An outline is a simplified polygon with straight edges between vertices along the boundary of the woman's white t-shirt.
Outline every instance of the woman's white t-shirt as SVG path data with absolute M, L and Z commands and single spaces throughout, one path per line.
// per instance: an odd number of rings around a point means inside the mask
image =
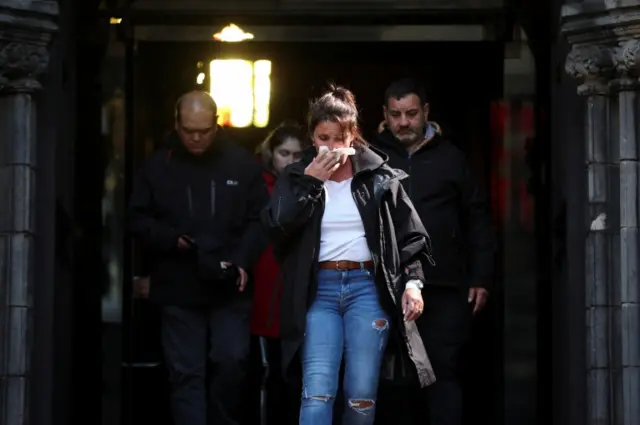
M 359 212 L 351 191 L 352 178 L 339 182 L 327 180 L 324 184 L 325 207 L 321 225 L 319 261 L 338 261 L 342 260 L 359 262 L 372 261 L 371 254 L 366 239 L 364 226 Z

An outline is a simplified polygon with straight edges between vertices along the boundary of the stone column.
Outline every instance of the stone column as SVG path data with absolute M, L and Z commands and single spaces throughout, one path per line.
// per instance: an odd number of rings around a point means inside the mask
M 638 77 L 640 69 L 640 40 L 636 39 L 622 40 L 614 51 L 613 59 L 616 69 L 616 78 L 609 84 L 617 93 L 618 121 L 611 124 L 617 127 L 619 154 L 619 238 L 619 280 L 615 307 L 619 310 L 619 340 L 613 343 L 618 347 L 620 355 L 617 364 L 619 378 L 616 398 L 621 409 L 618 416 L 618 424 L 640 424 L 640 326 L 640 300 L 638 266 L 640 252 L 639 247 L 639 164 L 638 139 L 640 124 L 639 92 L 640 84 Z
M 585 181 L 588 202 L 585 208 L 586 285 L 587 381 L 587 425 L 634 425 L 640 423 L 640 300 L 638 268 L 639 258 L 639 160 L 638 137 L 640 133 L 639 85 L 640 35 L 640 0 L 586 0 L 579 3 L 565 4 L 562 14 L 562 29 L 572 47 L 566 62 L 566 71 L 579 81 L 578 93 L 585 97 L 585 142 L 587 150 Z
M 587 354 L 588 424 L 605 424 L 610 414 L 609 392 L 611 365 L 608 346 L 610 325 L 609 280 L 612 271 L 610 249 L 612 245 L 612 234 L 608 225 L 611 218 L 610 199 L 611 156 L 608 147 L 609 138 L 608 134 L 609 90 L 607 78 L 612 68 L 612 60 L 608 50 L 599 46 L 590 46 L 574 46 L 568 55 L 565 67 L 566 71 L 580 82 L 578 92 L 586 98 L 585 113 L 586 158 L 574 160 L 585 160 L 585 182 L 587 189 L 585 212 L 588 218 L 585 224 L 585 273 L 586 297 L 585 301 Z
M 33 253 L 35 238 L 34 219 L 35 215 L 36 143 L 36 103 L 33 94 L 41 88 L 37 80 L 38 75 L 45 71 L 48 63 L 48 46 L 53 34 L 57 29 L 53 19 L 57 14 L 57 1 L 4 0 L 0 9 L 0 358 L 0 425 L 25 425 L 29 423 L 29 394 L 32 339 L 32 286 L 34 262 Z

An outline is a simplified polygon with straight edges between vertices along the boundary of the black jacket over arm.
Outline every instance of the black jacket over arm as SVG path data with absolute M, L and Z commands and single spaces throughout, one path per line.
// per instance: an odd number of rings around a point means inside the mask
M 432 369 L 415 324 L 404 322 L 400 299 L 407 281 L 411 279 L 419 279 L 428 284 L 430 278 L 424 275 L 423 263 L 430 260 L 429 238 L 400 182 L 407 174 L 392 169 L 385 165 L 381 154 L 368 147 L 359 147 L 353 159 L 355 173 L 351 188 L 364 225 L 367 240 L 375 266 L 375 280 L 383 307 L 388 310 L 393 322 L 391 330 L 396 337 L 390 338 L 390 345 L 396 346 L 388 352 L 398 353 L 397 345 L 414 364 L 413 375 L 417 374 L 420 384 L 425 386 L 434 381 Z M 289 166 L 279 176 L 268 205 L 263 212 L 262 219 L 275 246 L 275 254 L 282 266 L 283 288 L 280 303 L 280 319 L 284 369 L 289 374 L 296 370 L 290 367 L 303 342 L 307 312 L 316 295 L 321 222 L 324 211 L 323 182 L 304 174 L 304 170 L 315 154 L 315 149 L 310 148 L 302 161 Z M 382 377 L 396 377 L 398 369 L 395 362 L 387 359 Z

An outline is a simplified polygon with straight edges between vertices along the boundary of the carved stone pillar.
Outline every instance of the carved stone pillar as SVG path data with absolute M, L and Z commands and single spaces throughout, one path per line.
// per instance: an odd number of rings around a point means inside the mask
M 610 276 L 612 270 L 611 261 L 612 233 L 608 225 L 611 219 L 610 203 L 612 196 L 610 186 L 612 172 L 608 133 L 609 89 L 607 80 L 612 68 L 612 60 L 607 48 L 586 45 L 573 47 L 568 56 L 565 66 L 566 71 L 580 82 L 578 92 L 586 98 L 585 118 L 586 134 L 585 182 L 587 189 L 585 234 L 586 296 L 585 304 L 587 333 L 587 359 L 588 413 L 589 424 L 605 424 L 610 412 L 608 388 L 610 384 L 611 361 L 608 346 L 611 319 L 609 297 Z
M 616 301 L 616 306 L 619 310 L 619 340 L 614 342 L 618 348 L 619 356 L 617 364 L 618 376 L 616 400 L 622 411 L 618 413 L 618 422 L 622 424 L 640 424 L 640 404 L 638 400 L 640 389 L 640 300 L 638 267 L 639 259 L 639 184 L 639 156 L 638 139 L 640 124 L 639 92 L 640 88 L 640 39 L 628 39 L 619 42 L 619 46 L 613 50 L 613 58 L 616 70 L 616 78 L 609 84 L 616 93 L 618 121 L 614 123 L 618 136 L 619 158 L 619 233 L 620 239 L 619 250 L 619 276 Z
M 585 181 L 588 201 L 585 207 L 586 286 L 587 380 L 587 425 L 630 425 L 640 423 L 640 405 L 637 400 L 640 393 L 640 284 L 638 272 L 639 254 L 639 150 L 640 120 L 639 95 L 640 87 L 638 62 L 640 58 L 640 2 L 636 0 L 607 1 L 603 0 L 588 0 L 580 3 L 567 4 L 563 8 L 563 31 L 572 47 L 566 62 L 566 71 L 579 81 L 578 93 L 586 97 L 585 130 L 587 152 Z
M 9 1 L 2 2 L 0 9 L 0 357 L 0 425 L 25 425 L 29 423 L 29 395 L 32 336 L 32 280 L 34 264 L 33 253 L 35 231 L 34 227 L 36 162 L 36 105 L 32 94 L 41 88 L 36 78 L 46 69 L 48 62 L 48 44 L 57 28 L 53 20 L 57 14 L 57 1 Z

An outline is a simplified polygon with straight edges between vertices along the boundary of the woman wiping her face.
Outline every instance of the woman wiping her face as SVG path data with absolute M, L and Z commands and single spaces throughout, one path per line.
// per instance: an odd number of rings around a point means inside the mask
M 374 421 L 377 389 L 381 373 L 390 375 L 394 362 L 383 362 L 386 353 L 402 351 L 411 362 L 422 387 L 432 383 L 435 378 L 414 321 L 423 311 L 421 289 L 425 281 L 422 261 L 432 261 L 428 236 L 400 183 L 407 175 L 388 167 L 382 154 L 367 145 L 360 135 L 357 108 L 352 92 L 335 86 L 311 104 L 308 116 L 308 131 L 314 145 L 304 152 L 302 160 L 287 167 L 278 177 L 269 204 L 263 213 L 263 221 L 269 230 L 282 271 L 283 287 L 280 303 L 280 331 L 285 371 L 292 375 L 301 366 L 303 385 L 300 425 L 331 425 L 334 399 L 336 395 L 341 361 L 345 361 L 344 390 L 346 406 L 342 423 L 353 425 L 371 425 Z M 387 344 L 397 346 L 395 350 L 387 350 Z

